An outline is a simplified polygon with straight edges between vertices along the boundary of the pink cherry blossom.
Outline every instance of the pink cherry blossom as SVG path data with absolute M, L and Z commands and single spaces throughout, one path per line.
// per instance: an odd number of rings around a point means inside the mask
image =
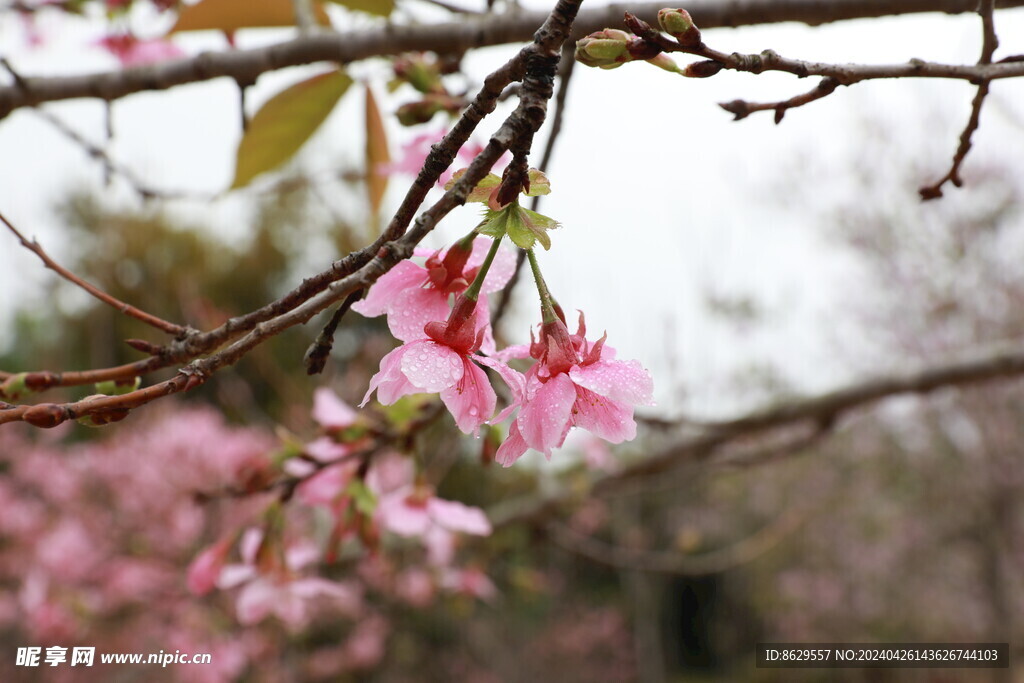
M 105 49 L 116 57 L 124 67 L 142 66 L 177 58 L 184 57 L 184 52 L 172 43 L 166 40 L 161 39 L 141 40 L 129 34 L 123 35 L 110 35 L 96 41 L 96 45 Z
M 335 392 L 325 387 L 320 387 L 314 391 L 314 400 L 312 413 L 313 419 L 326 429 L 333 431 L 347 428 L 355 423 L 357 415 L 355 410 L 339 398 Z
M 478 508 L 469 506 L 459 502 L 440 499 L 419 487 L 410 485 L 391 492 L 381 498 L 376 508 L 375 519 L 385 529 L 400 536 L 413 537 L 426 535 L 432 527 L 439 527 L 450 531 L 485 536 L 490 535 L 492 528 L 484 512 Z
M 216 586 L 218 578 L 226 563 L 226 559 L 232 544 L 232 539 L 226 538 L 208 547 L 195 558 L 189 566 L 187 573 L 187 586 L 193 594 L 201 596 L 210 593 Z
M 389 329 L 397 339 L 407 342 L 425 338 L 423 327 L 429 322 L 443 320 L 449 316 L 449 296 L 465 291 L 476 275 L 491 245 L 490 238 L 476 238 L 470 251 L 462 250 L 457 243 L 448 249 L 431 252 L 417 250 L 415 256 L 429 256 L 423 266 L 408 260 L 401 262 L 377 280 L 363 300 L 353 305 L 351 309 L 369 318 L 387 313 Z M 486 295 L 497 291 L 505 286 L 515 269 L 515 255 L 511 250 L 501 249 L 496 255 L 482 284 L 479 308 L 486 312 Z
M 632 414 L 636 405 L 651 405 L 653 387 L 650 375 L 637 361 L 614 360 L 614 350 L 604 344 L 606 335 L 592 344 L 585 339 L 585 321 L 581 312 L 577 335 L 570 335 L 561 321 L 545 324 L 542 328 L 540 341 L 531 345 L 530 354 L 539 361 L 525 375 L 525 390 L 517 394 L 511 408 L 521 406 L 518 415 L 510 427 L 508 438 L 497 451 L 496 460 L 505 466 L 510 466 L 530 447 L 550 457 L 552 448 L 560 447 L 571 428 L 577 425 L 612 444 L 634 439 L 637 427 Z
M 274 615 L 291 629 L 299 629 L 308 623 L 316 605 L 329 601 L 335 609 L 349 616 L 356 616 L 361 608 L 361 593 L 354 585 L 315 577 L 299 577 L 297 572 L 314 561 L 320 555 L 315 548 L 307 544 L 290 547 L 284 553 L 284 567 L 269 570 L 259 566 L 258 557 L 263 540 L 263 533 L 257 529 L 249 528 L 242 536 L 239 545 L 243 563 L 224 566 L 217 581 L 217 587 L 224 589 L 242 586 L 236 601 L 236 612 L 239 622 L 244 625 L 254 624 Z
M 455 533 L 488 536 L 493 530 L 483 510 L 458 502 L 437 498 L 428 487 L 421 485 L 407 485 L 381 496 L 375 512 L 375 519 L 381 528 L 403 537 L 421 539 L 427 552 L 427 561 L 434 566 L 450 566 L 455 556 Z
M 378 166 L 378 172 L 387 175 L 398 173 L 413 176 L 417 176 L 422 168 L 431 150 L 432 145 L 442 140 L 446 133 L 445 128 L 442 128 L 420 134 L 402 146 L 401 158 L 397 161 Z M 460 148 L 457 157 L 467 164 L 471 163 L 483 150 L 483 146 L 473 141 L 469 141 Z M 437 184 L 442 186 L 451 179 L 453 172 L 450 167 L 440 177 Z M 510 156 L 507 151 L 501 156 L 494 166 L 499 167 L 508 163 Z
M 431 338 L 412 341 L 392 351 L 381 360 L 379 372 L 373 376 L 361 406 L 366 404 L 375 389 L 379 402 L 389 406 L 403 396 L 418 393 L 439 393 L 442 400 L 453 416 L 459 429 L 466 433 L 478 433 L 480 427 L 493 415 L 496 404 L 496 395 L 482 366 L 492 367 L 507 382 L 518 385 L 522 382 L 517 373 L 498 360 L 477 355 L 489 326 L 480 324 L 481 310 L 475 303 L 463 296 L 446 323 L 435 321 L 424 326 Z

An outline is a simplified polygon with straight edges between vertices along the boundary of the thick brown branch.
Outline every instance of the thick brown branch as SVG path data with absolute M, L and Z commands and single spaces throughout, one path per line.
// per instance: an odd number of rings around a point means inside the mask
M 517 12 L 512 16 L 504 15 L 425 26 L 386 26 L 354 32 L 312 35 L 262 48 L 204 53 L 192 58 L 112 72 L 69 77 L 25 78 L 25 89 L 14 85 L 0 88 L 0 118 L 18 108 L 53 101 L 83 97 L 115 100 L 137 92 L 165 89 L 180 85 L 223 77 L 250 84 L 263 72 L 321 61 L 348 63 L 371 57 L 414 51 L 431 51 L 456 54 L 477 47 L 527 41 L 547 14 L 540 12 Z M 697 24 L 704 28 L 724 27 L 792 21 L 816 25 L 842 20 L 926 12 L 962 13 L 976 11 L 974 0 L 835 0 L 825 3 L 815 0 L 773 0 L 721 2 L 706 0 L 686 4 Z M 618 24 L 625 8 L 653 22 L 664 3 L 640 3 L 596 8 L 582 13 L 575 25 L 575 37 Z M 997 7 L 1016 7 L 1024 5 L 1024 0 L 1003 0 Z

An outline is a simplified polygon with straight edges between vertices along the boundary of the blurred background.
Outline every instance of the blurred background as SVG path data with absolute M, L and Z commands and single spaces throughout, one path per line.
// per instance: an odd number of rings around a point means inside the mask
M 326 611 L 296 629 L 274 620 L 241 627 L 226 592 L 195 598 L 185 588 L 185 569 L 199 551 L 265 508 L 265 498 L 204 501 L 196 496 L 268 466 L 284 441 L 313 437 L 312 391 L 324 385 L 356 405 L 383 355 L 396 345 L 382 320 L 346 315 L 325 375 L 309 379 L 301 355 L 324 321 L 276 337 L 184 399 L 162 402 L 107 430 L 0 428 L 0 674 L 5 680 L 730 681 L 1024 681 L 1018 670 L 772 670 L 753 667 L 757 642 L 1011 642 L 1011 662 L 1023 657 L 1024 391 L 1014 379 L 891 401 L 844 418 L 829 435 L 794 453 L 690 463 L 610 496 L 588 498 L 543 520 L 503 526 L 460 549 L 496 588 L 488 597 L 397 589 L 402 557 L 327 563 L 321 571 L 334 579 L 356 574 L 372 589 L 373 617 L 350 619 Z M 658 407 L 644 410 L 638 440 L 612 449 L 578 438 L 548 464 L 535 453 L 510 470 L 479 466 L 481 444 L 440 422 L 421 445 L 441 495 L 487 509 L 572 485 L 587 473 L 661 451 L 685 421 L 731 417 L 757 406 L 943 360 L 1024 334 L 1024 168 L 1024 85 L 996 82 L 963 171 L 965 187 L 923 204 L 916 189 L 946 173 L 974 91 L 962 83 L 868 82 L 790 112 L 778 127 L 764 114 L 733 123 L 715 102 L 781 100 L 808 88 L 788 76 L 729 74 L 689 81 L 640 63 L 613 71 L 575 68 L 541 211 L 564 223 L 540 261 L 554 293 L 566 310 L 580 309 L 623 358 L 638 358 L 654 377 Z M 240 133 L 237 87 L 214 81 L 132 96 L 110 106 L 79 100 L 44 107 L 154 187 L 183 196 L 148 200 L 32 110 L 19 110 L 0 123 L 0 210 L 71 270 L 145 310 L 204 329 L 259 306 L 376 235 L 377 226 L 364 194 L 362 98 L 355 88 L 285 170 L 226 195 Z M 105 367 L 138 359 L 121 340 L 147 333 L 47 272 L 9 236 L 0 236 L 0 368 L 8 371 Z M 705 42 L 726 52 L 768 49 L 803 59 L 889 63 L 912 58 L 972 64 L 981 48 L 978 17 L 924 14 L 809 28 L 791 24 L 706 31 Z M 94 44 L 109 28 L 101 16 L 38 12 L 34 45 L 17 13 L 0 13 L 0 46 L 24 75 L 86 73 L 118 67 L 115 59 Z M 12 666 L 17 646 L 80 643 L 115 652 L 175 650 L 213 653 L 212 667 L 29 670 Z M 370 59 L 350 68 L 379 98 L 394 159 L 415 135 L 442 127 L 444 114 L 419 127 L 403 128 L 389 114 L 415 94 L 408 86 L 388 93 L 389 62 Z M 535 298 L 524 282 L 500 331 L 507 343 L 524 343 L 537 319 Z M 453 81 L 472 89 L 516 47 L 474 51 Z M 251 109 L 316 67 L 269 73 L 248 93 Z M 427 242 L 439 248 L 476 225 L 478 213 L 469 207 L 457 210 Z M 997 27 L 1008 52 L 1024 30 L 1024 10 L 997 12 Z M 174 37 L 186 54 L 225 47 L 223 36 L 209 32 Z M 290 524 L 317 539 L 330 529 L 312 510 L 298 510 Z M 288 30 L 249 30 L 236 35 L 239 47 L 277 42 Z M 395 171 L 381 214 L 396 206 L 412 178 Z M 442 9 L 408 5 L 400 21 L 444 19 Z M 141 9 L 127 19 L 135 32 L 167 30 Z M 366 26 L 367 17 L 331 8 L 336 28 Z M 484 140 L 515 102 L 506 102 L 477 139 Z

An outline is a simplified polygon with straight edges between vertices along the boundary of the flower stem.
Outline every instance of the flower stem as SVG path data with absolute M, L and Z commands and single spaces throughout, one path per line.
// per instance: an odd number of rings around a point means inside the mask
M 484 280 L 495 256 L 497 252 L 502 238 L 493 239 L 493 242 L 474 280 L 463 294 L 467 298 L 473 301 L 477 301 Z
M 541 302 L 542 318 L 542 322 L 546 324 L 555 322 L 558 318 L 553 305 L 553 300 L 542 275 L 535 255 L 533 249 L 527 249 L 526 252 L 531 268 Z

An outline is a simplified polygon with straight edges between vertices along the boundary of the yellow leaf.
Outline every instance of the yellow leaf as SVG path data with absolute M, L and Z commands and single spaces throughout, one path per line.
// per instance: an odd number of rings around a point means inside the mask
M 320 126 L 352 83 L 352 79 L 343 71 L 336 70 L 318 75 L 291 86 L 267 101 L 253 117 L 238 146 L 235 175 L 231 190 L 246 185 L 257 175 L 275 168 L 291 158 Z
M 292 0 L 202 0 L 196 4 L 183 6 L 178 15 L 178 20 L 171 32 L 202 30 L 220 30 L 229 34 L 241 28 L 295 26 L 296 22 Z M 321 25 L 327 25 L 329 20 L 319 1 L 313 4 L 315 18 Z
M 388 176 L 380 170 L 382 166 L 390 162 L 387 138 L 384 123 L 382 119 L 371 88 L 368 84 L 366 88 L 365 111 L 366 139 L 366 176 L 368 197 L 373 214 L 378 215 L 388 182 Z
M 395 0 L 327 0 L 351 9 L 385 17 L 390 16 L 395 6 Z

